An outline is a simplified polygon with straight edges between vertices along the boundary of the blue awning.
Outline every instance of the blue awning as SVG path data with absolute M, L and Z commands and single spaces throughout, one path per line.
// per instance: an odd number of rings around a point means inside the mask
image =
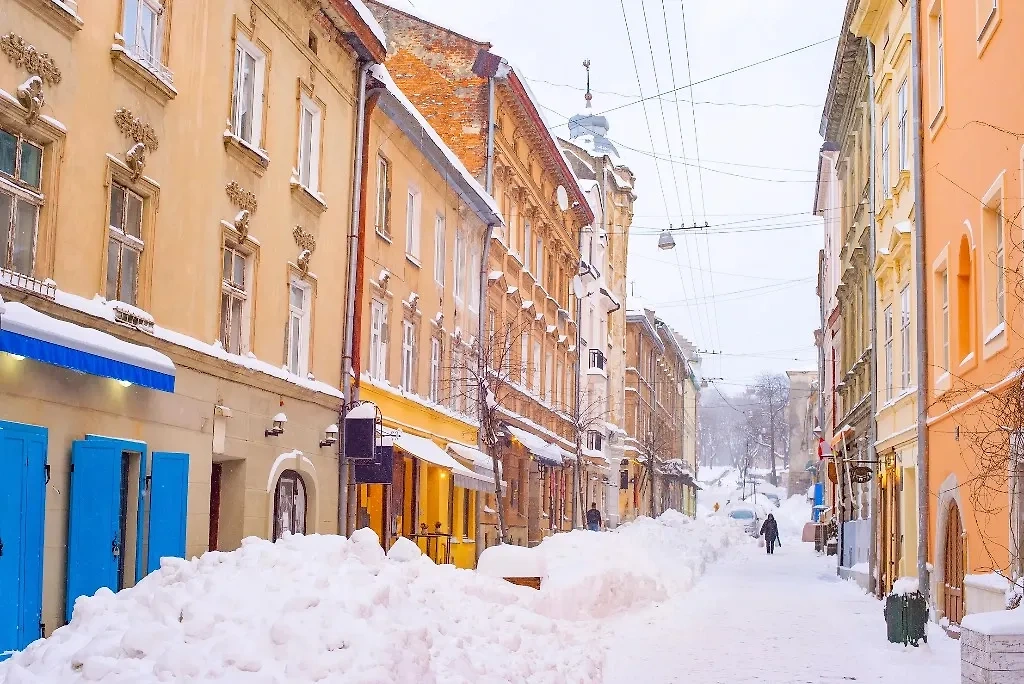
M 175 366 L 167 356 L 150 348 L 126 342 L 112 335 L 51 317 L 22 304 L 0 300 L 0 351 L 92 375 L 111 378 L 166 392 L 174 392 Z

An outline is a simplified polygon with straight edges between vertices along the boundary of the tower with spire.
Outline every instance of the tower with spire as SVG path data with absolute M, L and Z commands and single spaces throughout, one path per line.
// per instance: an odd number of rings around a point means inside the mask
M 618 157 L 618 152 L 614 145 L 606 138 L 611 127 L 606 116 L 593 114 L 592 107 L 593 96 L 591 89 L 591 63 L 589 58 L 582 63 L 586 73 L 585 112 L 572 116 L 569 120 L 569 126 L 570 140 L 589 148 L 591 152 L 597 156 L 606 154 Z M 592 139 L 592 144 L 588 139 Z

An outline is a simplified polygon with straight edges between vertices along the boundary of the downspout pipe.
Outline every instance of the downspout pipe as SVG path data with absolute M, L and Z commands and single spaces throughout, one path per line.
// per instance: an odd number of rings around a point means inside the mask
M 485 178 L 485 189 L 493 198 L 494 192 L 495 138 L 496 127 L 495 76 L 488 76 L 488 117 Z M 480 287 L 477 338 L 483 346 L 486 332 L 486 321 L 489 253 L 495 225 L 491 222 L 486 228 L 480 266 Z M 479 493 L 476 497 L 475 513 L 477 523 L 475 533 L 475 552 L 478 561 L 483 550 L 483 527 L 480 522 L 483 504 Z M 483 420 L 478 431 L 478 449 L 486 454 L 483 431 Z M 501 473 L 497 472 L 493 475 L 500 481 L 496 489 L 500 491 Z M 481 356 L 477 363 L 483 364 L 487 361 Z M 482 364 L 479 371 L 483 371 Z
M 867 286 L 869 307 L 869 338 L 871 346 L 870 373 L 871 371 L 870 414 L 867 441 L 867 460 L 875 465 L 877 475 L 877 456 L 875 443 L 877 431 L 876 415 L 878 390 L 877 319 L 876 281 L 873 272 L 876 252 L 877 204 L 876 193 L 878 176 L 876 158 L 877 131 L 876 126 L 876 107 L 870 106 L 869 165 L 869 228 L 868 259 L 869 269 Z M 877 566 L 878 546 L 878 535 L 874 533 L 881 521 L 878 517 L 879 506 L 878 501 L 879 491 L 877 477 L 873 477 L 870 482 L 869 498 L 870 502 L 869 518 L 873 531 L 870 536 L 868 585 L 871 592 L 877 594 L 880 588 L 876 583 L 876 576 L 880 576 Z M 865 40 L 870 94 L 875 92 L 875 51 L 871 40 Z
M 914 265 L 916 309 L 915 314 L 917 357 L 917 452 L 916 471 L 918 510 L 918 568 L 919 590 L 929 606 L 931 591 L 928 564 L 929 536 L 928 437 L 927 425 L 928 411 L 928 353 L 926 325 L 927 321 L 927 304 L 925 282 L 925 210 L 923 172 L 922 101 L 922 84 L 921 11 L 920 0 L 910 0 L 911 42 L 911 77 L 914 90 L 912 100 L 912 126 L 914 146 L 913 163 L 914 205 Z
M 363 246 L 362 208 L 365 195 L 366 157 L 365 152 L 367 141 L 366 115 L 369 104 L 366 88 L 371 61 L 361 59 L 358 65 L 357 115 L 350 231 L 348 238 L 348 253 L 349 257 L 344 314 L 345 318 L 342 364 L 342 385 L 343 403 L 339 413 L 338 470 L 338 533 L 347 536 L 351 531 L 349 511 L 351 506 L 349 492 L 350 465 L 344 451 L 345 435 L 345 418 L 352 402 L 358 398 L 358 387 L 354 385 L 354 350 L 356 334 L 359 323 L 361 259 Z

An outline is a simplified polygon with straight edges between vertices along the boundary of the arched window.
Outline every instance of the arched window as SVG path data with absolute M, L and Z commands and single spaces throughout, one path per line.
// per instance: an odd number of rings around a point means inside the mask
M 958 360 L 962 360 L 973 352 L 970 321 L 971 317 L 972 292 L 971 263 L 970 245 L 966 235 L 961 238 L 959 249 L 957 273 L 957 302 L 956 335 Z
M 280 539 L 285 533 L 298 534 L 306 534 L 306 526 L 307 499 L 304 482 L 299 474 L 292 470 L 285 470 L 280 476 L 276 487 L 274 499 L 274 518 L 273 541 Z

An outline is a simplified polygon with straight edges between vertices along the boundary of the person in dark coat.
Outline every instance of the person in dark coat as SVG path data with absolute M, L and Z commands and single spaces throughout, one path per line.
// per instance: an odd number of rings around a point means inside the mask
M 591 531 L 600 531 L 602 521 L 600 512 L 597 508 L 596 503 L 592 503 L 590 508 L 586 513 L 586 521 L 587 529 Z
M 779 537 L 777 522 L 772 514 L 768 514 L 767 518 L 763 524 L 760 533 L 765 539 L 766 550 L 768 554 L 773 554 L 775 545 Z

